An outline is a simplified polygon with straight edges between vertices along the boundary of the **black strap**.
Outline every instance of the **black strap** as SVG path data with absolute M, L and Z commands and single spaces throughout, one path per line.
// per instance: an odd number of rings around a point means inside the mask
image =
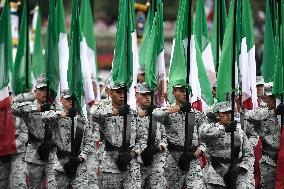
M 149 129 L 150 127 L 152 128 L 148 130 L 149 134 L 148 132 L 148 137 L 147 144 L 148 146 L 153 145 L 154 145 L 156 137 L 157 121 L 152 117 L 154 116 L 150 116 L 149 119 L 152 119 L 152 123 L 153 124 L 149 125 Z
M 185 136 L 185 141 L 189 141 L 187 142 L 189 143 L 184 145 L 185 147 L 186 148 L 187 145 L 188 147 L 192 146 L 193 135 L 194 131 L 195 119 L 195 113 L 193 112 L 189 112 L 187 116 L 188 116 L 188 125 L 185 125 L 185 130 L 186 130 L 188 131 L 184 133 L 188 133 L 188 136 Z M 187 152 L 187 149 L 185 149 L 184 148 L 184 152 Z
M 241 142 L 240 135 L 238 131 L 235 131 L 234 134 L 234 149 L 235 147 L 234 153 L 235 151 L 234 158 L 237 159 L 238 159 L 239 155 L 241 148 L 240 150 L 241 146 Z
M 127 120 L 126 135 L 126 142 L 124 147 L 123 145 L 123 148 L 128 149 L 129 145 L 130 147 L 131 132 L 131 122 L 132 124 L 131 119 L 131 115 L 129 114 L 127 114 Z M 124 130 L 123 132 L 125 132 Z
M 79 119 L 77 119 L 77 124 L 75 136 L 75 143 L 74 147 L 75 146 L 74 150 L 75 154 L 79 155 L 80 151 L 80 149 L 81 145 L 84 132 L 84 121 L 83 121 Z

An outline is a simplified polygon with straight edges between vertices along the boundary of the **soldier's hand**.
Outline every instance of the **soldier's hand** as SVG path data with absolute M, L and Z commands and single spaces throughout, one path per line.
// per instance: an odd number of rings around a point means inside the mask
M 195 156 L 198 157 L 202 155 L 203 151 L 198 148 L 197 148 L 195 152 L 194 153 Z
M 125 115 L 129 114 L 130 110 L 130 106 L 127 104 L 128 105 L 124 105 L 120 108 L 118 110 L 120 116 L 127 116 Z
M 145 117 L 147 114 L 147 112 L 143 110 L 139 112 L 139 117 Z
M 152 115 L 153 110 L 157 108 L 156 107 L 155 105 L 149 105 L 146 109 L 147 114 L 148 116 Z
M 78 112 L 77 108 L 69 108 L 68 111 L 68 117 L 74 118 L 77 114 L 77 110 Z
M 180 106 L 178 105 L 171 107 L 168 108 L 169 113 L 175 113 L 180 111 Z
M 137 156 L 137 153 L 133 150 L 130 151 L 130 155 L 133 159 L 134 158 Z
M 181 105 L 183 106 L 180 107 L 180 111 L 184 112 L 184 113 L 192 111 L 191 110 L 191 103 L 189 102 L 187 102 Z
M 161 153 L 165 151 L 165 148 L 161 145 L 159 146 L 160 150 L 160 154 Z
M 225 132 L 229 133 L 233 131 L 236 131 L 237 123 L 236 121 L 234 121 L 230 122 L 226 127 L 225 125 Z
M 45 103 L 40 106 L 40 110 L 41 112 L 50 111 L 51 105 L 49 103 Z
M 275 112 L 276 115 L 280 115 L 284 114 L 284 104 L 280 104 L 276 107 Z

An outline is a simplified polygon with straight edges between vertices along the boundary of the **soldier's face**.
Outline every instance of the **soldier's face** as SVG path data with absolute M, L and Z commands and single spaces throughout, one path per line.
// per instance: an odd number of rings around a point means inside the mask
M 183 87 L 178 87 L 173 89 L 173 94 L 176 100 L 177 105 L 178 104 L 181 104 L 186 102 L 186 89 Z
M 72 98 L 61 98 L 61 102 L 64 108 L 64 109 L 68 109 L 71 108 L 73 103 L 72 102 Z
M 225 125 L 225 126 L 229 124 L 231 121 L 231 112 L 229 111 L 227 112 L 223 112 L 221 113 L 220 111 L 219 116 L 219 122 L 221 125 Z
M 149 93 L 137 93 L 136 96 L 137 103 L 140 108 L 145 109 L 151 104 L 151 93 L 147 92 Z
M 112 103 L 115 105 L 120 106 L 122 106 L 124 102 L 124 89 L 122 88 L 119 89 L 111 90 L 110 95 L 112 99 Z
M 35 96 L 36 98 L 39 102 L 40 103 L 45 103 L 46 101 L 47 87 L 43 87 L 41 88 L 36 88 L 34 92 L 35 92 Z
M 265 101 L 267 104 L 268 109 L 272 110 L 276 108 L 276 98 L 274 96 L 270 95 L 271 96 L 265 96 Z
M 258 85 L 256 86 L 257 90 L 257 97 L 262 97 L 264 94 L 264 85 Z

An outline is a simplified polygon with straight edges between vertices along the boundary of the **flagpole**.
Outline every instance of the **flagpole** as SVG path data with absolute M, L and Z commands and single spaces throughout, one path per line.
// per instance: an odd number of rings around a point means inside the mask
M 234 122 L 235 106 L 235 70 L 236 52 L 236 22 L 237 17 L 236 15 L 238 0 L 235 0 L 234 11 L 234 20 L 233 37 L 233 48 L 232 65 L 232 84 L 231 82 L 232 87 L 231 100 L 232 109 L 231 114 L 231 118 L 232 122 Z M 231 131 L 231 156 L 230 165 L 232 168 L 235 164 L 235 159 L 234 138 L 234 131 L 235 130 Z
M 190 58 L 191 56 L 190 51 L 191 33 L 192 30 L 191 23 L 192 25 L 191 20 L 192 22 L 191 17 L 192 16 L 191 14 L 192 0 L 189 0 L 188 20 L 188 37 L 187 54 L 187 70 L 186 83 L 189 84 L 190 66 Z M 189 120 L 188 119 L 188 112 L 186 112 L 185 119 L 185 135 L 184 148 L 184 152 L 187 153 L 191 144 L 188 144 L 192 142 L 193 141 L 189 141 L 189 136 L 188 138 L 189 133 L 188 124 Z M 186 93 L 186 102 L 189 103 L 189 92 L 187 88 Z
M 128 40 L 129 34 L 129 17 L 128 19 L 129 13 L 129 0 L 126 0 L 127 7 L 126 12 L 127 10 L 127 16 L 126 33 L 126 69 L 128 69 L 129 63 L 128 53 L 129 51 L 129 38 Z M 127 121 L 127 115 L 124 115 L 123 118 L 123 136 L 122 147 L 126 153 L 127 150 L 126 141 Z M 124 104 L 126 107 L 127 103 L 127 83 L 125 83 L 124 90 Z
M 29 75 L 28 71 L 29 65 L 29 50 L 28 52 L 29 46 L 29 5 L 28 0 L 26 0 L 26 7 L 27 11 L 26 9 L 27 14 L 26 17 L 27 15 L 26 26 L 26 70 L 25 68 L 26 76 L 26 90 L 29 89 Z

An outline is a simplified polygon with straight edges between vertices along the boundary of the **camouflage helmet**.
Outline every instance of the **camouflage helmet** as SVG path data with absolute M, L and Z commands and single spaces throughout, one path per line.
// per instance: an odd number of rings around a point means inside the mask
M 136 86 L 136 92 L 139 93 L 148 93 L 152 91 L 148 88 L 148 87 L 146 83 L 145 82 L 143 83 L 138 83 Z
M 61 91 L 61 96 L 60 94 L 61 98 L 67 99 L 65 98 L 70 98 L 71 96 L 70 90 L 69 89 L 65 89 Z
M 232 111 L 231 105 L 230 101 L 226 101 L 224 102 L 220 102 L 216 104 L 214 109 L 215 109 L 216 112 L 220 112 L 222 113 Z
M 40 75 L 39 75 L 36 80 L 35 87 L 36 88 L 38 89 L 43 87 L 47 87 L 47 81 L 46 74 L 44 73 Z

